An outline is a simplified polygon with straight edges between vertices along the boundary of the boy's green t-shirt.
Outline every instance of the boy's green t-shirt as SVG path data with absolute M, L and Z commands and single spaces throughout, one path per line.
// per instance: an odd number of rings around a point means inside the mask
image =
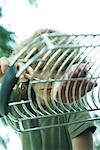
M 31 150 L 72 150 L 71 140 L 70 137 L 68 130 L 64 127 L 53 127 L 51 128 L 38 130 L 34 131 L 26 132 L 21 133 L 21 137 L 23 149 L 24 150 L 30 149 Z M 63 119 L 62 118 L 58 118 L 52 117 L 54 118 L 48 118 L 40 120 L 37 120 L 37 122 L 39 125 L 40 126 L 45 126 L 49 124 L 59 123 L 59 119 Z M 33 120 L 33 127 L 35 123 L 34 122 Z M 32 125 L 32 122 L 29 123 Z
M 27 131 L 20 132 L 20 134 L 23 150 L 72 150 L 72 145 L 69 133 L 67 127 L 63 126 L 62 127 L 58 126 L 59 127 L 54 127 L 46 128 L 38 130 L 39 129 L 35 130 Z M 25 129 L 33 128 L 33 129 L 37 127 L 42 127 L 50 125 L 64 123 L 64 117 L 58 116 L 60 117 L 55 117 L 35 119 L 23 121 L 23 125 Z M 10 102 L 23 100 L 27 100 L 27 87 L 25 86 L 24 88 L 15 90 L 12 93 L 10 98 Z M 21 117 L 20 116 L 17 111 L 21 111 L 23 115 L 25 112 L 21 106 L 19 105 L 16 107 L 18 108 L 16 112 L 15 110 L 12 106 L 10 110 L 9 110 L 11 114 L 17 118 L 17 117 Z M 19 128 L 19 124 L 18 123 L 13 121 L 8 118 L 7 117 L 8 122 L 14 126 L 15 128 Z M 31 110 L 30 106 L 26 105 L 29 110 L 30 108 L 30 112 Z
M 23 150 L 63 150 L 72 150 L 72 147 L 71 138 L 74 138 L 80 134 L 88 128 L 91 128 L 91 131 L 94 132 L 96 127 L 92 121 L 90 122 L 82 122 L 77 124 L 61 126 L 56 127 L 46 128 L 39 130 L 38 131 L 38 127 L 42 127 L 50 125 L 59 124 L 69 122 L 75 121 L 83 119 L 90 118 L 90 116 L 88 112 L 84 112 L 84 113 L 75 114 L 71 115 L 72 114 L 66 114 L 65 116 L 53 117 L 46 118 L 34 119 L 23 121 L 23 125 L 25 129 L 33 128 L 33 129 L 37 127 L 37 130 L 25 131 L 27 132 L 22 131 L 20 134 Z M 14 90 L 11 95 L 10 102 L 14 101 L 27 100 L 27 86 L 21 89 Z M 18 110 L 22 112 L 22 114 L 25 114 L 25 110 L 23 110 L 22 106 L 19 106 L 18 104 L 18 109 L 16 112 L 15 109 L 11 108 L 10 111 L 16 118 L 20 116 L 17 111 L 19 111 Z M 13 121 L 8 118 L 7 118 L 11 125 L 12 123 L 15 128 L 19 128 L 19 124 L 18 123 Z M 31 111 L 31 108 L 27 105 L 26 105 L 29 110 Z M 35 96 L 34 93 L 33 96 Z

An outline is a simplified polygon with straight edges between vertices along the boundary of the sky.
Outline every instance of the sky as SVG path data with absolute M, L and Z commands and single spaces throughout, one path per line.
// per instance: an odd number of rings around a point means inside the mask
M 38 7 L 33 6 L 28 3 L 28 0 L 0 0 L 1 4 L 2 6 L 3 4 L 3 12 L 4 16 L 2 20 L 1 19 L 0 24 L 5 24 L 3 25 L 7 26 L 16 33 L 17 37 L 17 41 L 21 41 L 24 38 L 31 35 L 32 33 L 40 28 L 51 28 L 66 32 L 67 33 L 73 34 L 88 33 L 92 33 L 97 34 L 95 33 L 100 33 L 100 23 L 99 18 L 100 10 L 99 5 L 100 7 L 100 0 L 37 0 L 37 3 Z M 6 1 L 5 2 L 5 3 L 2 2 Z
M 51 28 L 65 32 L 68 34 L 95 34 L 100 34 L 100 21 L 99 17 L 100 11 L 100 0 L 35 0 L 37 1 L 37 5 L 38 7 L 33 6 L 35 5 L 30 5 L 29 1 L 27 0 L 0 0 L 0 5 L 4 6 L 3 7 L 3 13 L 4 17 L 0 20 L 0 24 L 3 24 L 16 33 L 17 39 L 16 37 L 16 42 L 19 42 L 26 38 L 32 34 L 37 30 L 41 28 Z

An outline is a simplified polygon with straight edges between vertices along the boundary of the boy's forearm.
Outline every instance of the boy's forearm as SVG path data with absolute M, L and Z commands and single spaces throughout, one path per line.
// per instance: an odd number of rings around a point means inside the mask
M 5 57 L 1 57 L 0 60 L 0 80 L 1 80 L 5 72 L 8 67 L 10 62 L 9 59 L 10 58 Z

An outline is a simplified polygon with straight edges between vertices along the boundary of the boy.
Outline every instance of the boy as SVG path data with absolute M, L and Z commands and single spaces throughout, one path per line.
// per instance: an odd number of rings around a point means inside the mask
M 91 123 L 87 122 L 89 123 L 80 123 L 73 125 L 60 126 L 52 128 L 44 129 L 34 131 L 34 130 L 27 132 L 22 132 L 20 135 L 22 140 L 23 150 L 31 149 L 42 150 L 64 150 L 66 149 L 71 150 L 72 148 L 70 136 L 71 134 L 71 138 L 75 138 L 72 141 L 73 145 L 73 149 L 81 150 L 84 149 L 92 150 L 93 148 L 92 138 L 92 134 L 95 130 L 95 126 L 92 121 Z M 11 95 L 10 102 L 15 101 L 26 100 L 28 99 L 27 90 L 27 82 L 31 77 L 34 73 L 35 79 L 39 79 L 43 80 L 47 79 L 54 79 L 52 78 L 61 79 L 63 75 L 63 79 L 67 80 L 74 71 L 73 77 L 78 77 L 79 74 L 84 77 L 86 72 L 84 68 L 84 64 L 82 64 L 78 67 L 78 71 L 76 70 L 75 72 L 75 65 L 72 65 L 72 66 L 67 73 L 67 76 L 64 72 L 71 62 L 78 55 L 74 54 L 73 56 L 67 63 L 61 71 L 60 70 L 58 75 L 57 73 L 62 63 L 63 63 L 61 57 L 62 56 L 63 56 L 64 51 L 56 55 L 56 52 L 51 52 L 49 56 L 48 54 L 46 58 L 41 64 L 40 62 L 45 55 L 45 53 L 43 53 L 39 59 L 39 61 L 32 63 L 30 67 L 27 68 L 27 72 L 24 72 L 20 77 L 19 82 L 17 88 L 13 91 Z M 53 87 L 53 94 L 49 93 L 51 86 L 49 83 L 33 84 L 32 89 L 33 87 L 34 96 L 32 97 L 33 103 L 36 103 L 37 110 L 45 109 L 48 112 L 54 110 L 54 106 L 52 105 L 53 99 L 56 101 L 57 107 L 58 109 L 58 105 L 62 108 L 60 104 L 60 101 L 62 105 L 62 102 L 67 104 L 67 101 L 72 104 L 73 100 L 73 94 L 70 90 L 73 85 L 74 82 L 70 81 L 69 86 L 68 98 L 67 100 L 64 91 L 64 87 L 63 83 L 59 85 L 60 84 L 56 84 L 58 88 L 55 88 L 55 84 L 51 87 Z M 85 118 L 83 119 L 90 118 L 89 114 L 85 112 L 80 115 L 78 114 L 66 114 L 65 116 L 61 116 L 49 118 L 46 118 L 35 120 L 26 121 L 25 124 L 26 123 L 25 127 L 27 128 L 33 126 L 41 126 L 39 127 L 44 126 L 51 124 L 51 125 L 55 124 L 59 124 L 72 121 L 79 120 L 83 117 Z M 33 39 L 37 38 L 39 35 L 43 35 L 44 37 L 44 33 L 58 33 L 58 32 L 51 30 L 40 30 L 37 32 L 31 37 L 19 45 L 16 51 L 18 52 L 19 51 L 31 43 Z M 42 42 L 41 41 L 37 41 L 37 42 L 27 49 L 27 51 L 21 56 L 21 60 L 19 61 L 23 60 L 29 53 L 34 47 L 38 47 L 38 44 Z M 6 67 L 9 62 L 8 60 L 3 60 L 6 62 L 1 62 L 1 78 L 5 71 Z M 55 63 L 58 59 L 61 60 L 59 64 L 58 68 L 56 67 L 53 72 L 51 71 Z M 76 93 L 74 100 L 78 102 L 79 96 L 78 89 L 74 88 L 76 89 L 74 93 Z M 32 57 L 40 51 L 46 45 L 42 44 L 41 45 L 37 50 L 31 57 Z M 85 81 L 85 86 L 83 86 L 81 97 L 85 95 L 85 88 L 89 81 Z M 61 39 L 57 39 L 56 38 L 53 44 L 57 43 L 64 44 L 65 40 L 61 42 Z M 18 117 L 21 116 L 17 114 L 15 110 L 10 110 L 12 115 L 13 114 Z M 23 62 L 17 64 L 17 68 L 19 69 L 24 65 Z M 88 89 L 89 92 L 92 88 L 94 84 L 90 82 Z M 79 62 L 80 58 L 79 58 L 74 61 L 74 64 L 77 64 Z M 74 49 L 71 49 L 71 51 L 68 51 L 68 56 L 72 53 Z M 55 58 L 50 62 L 49 62 L 52 57 L 55 53 Z M 80 87 L 79 81 L 75 84 L 79 87 Z M 48 43 L 47 45 L 51 46 L 52 48 L 52 43 Z M 43 74 L 43 70 L 44 66 L 46 68 L 44 73 Z M 66 59 L 67 55 L 64 55 L 65 59 Z M 66 81 L 66 83 L 65 86 L 69 84 Z M 44 91 L 46 91 L 48 95 L 46 95 Z M 46 67 L 47 62 L 48 62 L 48 66 Z M 59 92 L 59 87 L 61 88 Z M 61 94 L 63 93 L 63 95 L 58 95 Z M 73 44 L 72 42 L 69 44 Z M 8 122 L 12 122 L 11 120 Z M 14 126 L 17 126 L 14 124 L 13 122 Z M 36 69 L 37 66 L 37 71 Z

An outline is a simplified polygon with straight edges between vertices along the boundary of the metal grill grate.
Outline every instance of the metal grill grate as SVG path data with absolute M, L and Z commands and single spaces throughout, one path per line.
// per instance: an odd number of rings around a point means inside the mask
M 14 91 L 18 90 L 28 95 L 26 99 L 10 99 L 8 105 L 8 110 L 7 119 L 10 124 L 18 131 L 23 131 L 21 132 L 35 130 L 60 126 L 64 126 L 70 124 L 77 123 L 83 121 L 88 121 L 100 119 L 100 117 L 93 117 L 90 119 L 84 120 L 84 118 L 80 121 L 74 122 L 76 121 L 70 122 L 61 122 L 52 124 L 48 124 L 40 126 L 36 125 L 31 126 L 30 123 L 35 120 L 42 120 L 48 118 L 62 116 L 64 117 L 66 114 L 81 113 L 88 111 L 88 112 L 95 111 L 100 109 L 100 35 L 95 35 L 91 34 L 87 35 L 82 34 L 80 35 L 69 35 L 62 33 L 54 31 L 41 32 L 37 33 L 32 37 L 26 43 L 22 43 L 23 47 L 24 48 L 20 47 L 16 55 L 10 63 L 10 67 L 14 65 L 18 61 L 25 63 L 17 72 L 15 76 L 17 78 L 26 70 L 28 66 L 32 66 L 34 71 L 27 84 L 22 83 L 17 83 L 13 90 Z

